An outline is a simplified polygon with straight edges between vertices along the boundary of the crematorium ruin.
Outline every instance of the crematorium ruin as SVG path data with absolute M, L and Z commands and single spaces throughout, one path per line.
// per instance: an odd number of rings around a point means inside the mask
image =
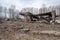
M 27 22 L 30 21 L 28 22 L 35 21 L 40 21 L 38 20 L 43 19 L 47 21 L 48 22 L 52 21 L 54 24 L 55 20 L 56 16 L 57 18 L 56 13 L 56 11 L 55 10 L 51 10 L 53 11 L 49 12 L 38 14 L 33 14 L 29 12 L 24 12 L 19 14 L 25 17 L 24 18 L 25 22 Z

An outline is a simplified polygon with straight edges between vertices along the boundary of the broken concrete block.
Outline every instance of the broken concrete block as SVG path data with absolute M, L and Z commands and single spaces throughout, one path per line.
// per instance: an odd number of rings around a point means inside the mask
M 29 32 L 31 30 L 29 29 L 21 29 L 22 32 Z

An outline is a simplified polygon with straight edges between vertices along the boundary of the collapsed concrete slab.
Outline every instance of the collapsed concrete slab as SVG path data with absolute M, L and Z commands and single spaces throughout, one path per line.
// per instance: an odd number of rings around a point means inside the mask
M 33 31 L 30 33 L 39 35 L 41 34 L 44 35 L 53 35 L 59 37 L 60 37 L 60 32 L 58 31 L 49 31 L 45 30 L 47 31 Z

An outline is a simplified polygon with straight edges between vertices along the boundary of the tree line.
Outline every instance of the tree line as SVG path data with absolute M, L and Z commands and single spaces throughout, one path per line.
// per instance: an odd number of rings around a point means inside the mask
M 12 5 L 7 9 L 5 6 L 4 9 L 1 5 L 0 8 L 0 19 L 14 19 L 12 20 L 16 19 L 16 20 L 21 18 L 22 17 L 18 14 L 21 12 L 29 12 L 35 14 L 45 13 L 51 11 L 53 10 L 51 9 L 56 10 L 56 14 L 59 15 L 60 15 L 59 12 L 60 14 L 60 5 L 56 6 L 52 6 L 46 7 L 48 6 L 44 5 L 40 8 L 39 9 L 37 8 L 30 7 L 26 8 L 22 8 L 22 10 L 21 11 L 17 10 L 16 12 L 15 7 L 16 6 Z M 20 16 L 20 17 L 19 18 L 19 16 Z

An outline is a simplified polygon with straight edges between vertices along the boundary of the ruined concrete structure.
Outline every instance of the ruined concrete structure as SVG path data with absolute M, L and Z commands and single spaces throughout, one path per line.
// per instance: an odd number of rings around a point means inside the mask
M 30 18 L 32 14 L 33 13 L 27 12 L 23 13 L 20 13 L 20 15 L 23 15 L 26 23 L 28 21 L 31 20 Z
M 55 10 L 52 10 L 52 12 L 45 13 L 41 14 L 43 13 L 39 14 L 33 14 L 29 12 L 21 13 L 19 14 L 22 15 L 23 15 L 25 19 L 25 22 L 30 21 L 38 21 L 42 16 L 42 20 L 43 19 L 49 22 L 52 20 L 52 22 L 55 22 L 56 13 Z M 39 19 L 39 17 L 40 17 L 40 18 Z
M 24 12 L 26 13 L 20 13 L 20 15 L 23 15 L 25 19 L 25 22 L 30 21 L 35 21 L 39 19 L 40 18 L 36 15 L 33 15 L 33 14 L 29 12 Z

